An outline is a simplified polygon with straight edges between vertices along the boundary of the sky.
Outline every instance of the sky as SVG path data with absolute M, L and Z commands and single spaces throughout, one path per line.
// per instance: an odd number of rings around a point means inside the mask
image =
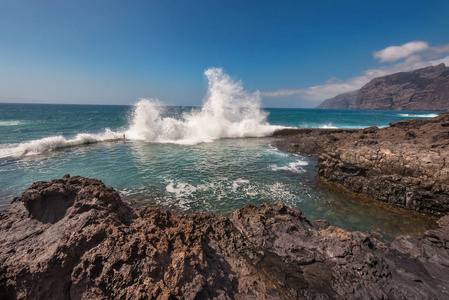
M 0 102 L 17 103 L 132 104 L 142 98 L 154 98 L 170 105 L 201 105 L 207 92 L 207 81 L 203 71 L 212 67 L 221 68 L 235 80 L 240 80 L 249 92 L 260 91 L 262 106 L 267 107 L 313 108 L 325 99 L 341 93 L 356 90 L 375 77 L 437 64 L 443 62 L 449 67 L 449 1 L 264 1 L 170 0 L 162 1 L 68 0 L 62 1 L 0 0 Z

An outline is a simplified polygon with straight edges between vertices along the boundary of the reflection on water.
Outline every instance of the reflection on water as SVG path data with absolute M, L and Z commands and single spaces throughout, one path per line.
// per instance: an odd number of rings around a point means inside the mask
M 322 206 L 321 212 L 331 224 L 335 224 L 348 230 L 370 231 L 379 232 L 388 240 L 393 240 L 398 234 L 420 236 L 426 230 L 439 228 L 436 222 L 438 218 L 430 215 L 405 209 L 359 194 L 353 193 L 342 187 L 318 177 L 317 180 L 317 190 L 321 199 L 326 199 L 325 201 L 317 200 Z

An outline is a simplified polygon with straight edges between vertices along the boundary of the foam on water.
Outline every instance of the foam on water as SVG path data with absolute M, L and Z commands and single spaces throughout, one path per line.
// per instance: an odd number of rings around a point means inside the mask
M 399 114 L 399 116 L 407 117 L 422 118 L 431 118 L 436 117 L 439 115 L 437 114 Z
M 330 129 L 334 129 L 339 128 L 335 126 L 334 127 L 332 123 L 328 123 L 328 124 L 323 125 L 318 128 Z
M 170 193 L 175 194 L 177 198 L 189 196 L 193 193 L 199 188 L 184 182 L 180 182 L 176 183 L 172 180 L 168 180 L 169 184 L 166 187 L 166 191 Z
M 239 178 L 232 180 L 226 177 L 216 177 L 210 178 L 206 181 L 197 185 L 193 185 L 180 180 L 164 179 L 168 183 L 165 187 L 168 196 L 155 200 L 157 204 L 174 208 L 181 211 L 186 211 L 190 210 L 197 205 L 203 205 L 206 210 L 213 210 L 213 206 L 221 205 L 225 205 L 231 194 L 234 199 L 255 199 L 260 198 L 265 199 L 269 198 L 272 201 L 281 201 L 285 203 L 293 204 L 301 201 L 295 193 L 291 191 L 288 186 L 282 183 L 278 182 L 267 184 L 259 182 L 250 182 L 250 180 Z M 209 199 L 214 199 L 213 203 Z
M 129 129 L 126 133 L 126 138 L 161 143 L 194 144 L 211 141 L 222 138 L 261 137 L 271 134 L 281 126 L 273 126 L 267 123 L 267 114 L 260 108 L 260 97 L 258 92 L 250 93 L 244 90 L 241 82 L 234 81 L 218 67 L 204 71 L 209 81 L 209 88 L 206 100 L 201 109 L 185 113 L 178 119 L 171 117 L 164 116 L 164 107 L 156 99 L 144 99 L 135 105 L 131 119 Z
M 232 190 L 235 194 L 236 193 L 238 188 L 239 188 L 243 185 L 245 184 L 249 184 L 250 183 L 249 180 L 238 178 L 238 179 L 233 181 L 232 186 Z
M 23 122 L 18 120 L 13 120 L 11 121 L 0 121 L 0 126 L 15 126 L 23 124 Z
M 110 129 L 106 129 L 103 133 L 97 134 L 81 133 L 70 139 L 66 139 L 61 135 L 48 137 L 40 139 L 9 146 L 0 150 L 0 158 L 15 157 L 38 154 L 53 151 L 59 149 L 94 143 L 119 140 L 124 138 L 124 134 L 111 131 Z
M 304 172 L 304 169 L 300 167 L 308 165 L 308 162 L 300 160 L 295 161 L 297 162 L 292 162 L 285 166 L 282 166 L 280 167 L 276 165 L 270 165 L 271 170 L 274 171 L 278 171 L 282 170 L 285 171 L 289 171 L 293 172 L 300 173 Z

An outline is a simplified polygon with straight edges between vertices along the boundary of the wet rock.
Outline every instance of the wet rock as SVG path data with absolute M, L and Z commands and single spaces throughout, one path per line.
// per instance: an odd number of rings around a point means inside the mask
M 279 132 L 274 145 L 281 149 L 295 153 L 304 154 L 318 154 L 319 175 L 352 191 L 405 208 L 437 215 L 446 215 L 449 211 L 449 127 L 441 126 L 449 122 L 449 111 L 435 118 L 423 120 L 414 119 L 392 123 L 390 127 L 379 129 L 374 127 L 358 130 L 329 130 L 312 129 L 291 131 L 284 133 Z
M 422 238 L 400 237 L 390 245 L 380 235 L 372 233 L 350 232 L 331 226 L 325 220 L 311 221 L 297 208 L 288 207 L 280 203 L 263 204 L 260 208 L 249 204 L 228 217 L 207 213 L 182 214 L 156 209 L 135 210 L 123 203 L 118 194 L 95 179 L 66 176 L 51 182 L 37 182 L 15 200 L 8 209 L 0 212 L 0 299 L 238 299 L 354 299 L 359 298 L 382 299 L 447 299 L 449 266 L 449 217 L 440 218 L 441 229 L 426 232 Z

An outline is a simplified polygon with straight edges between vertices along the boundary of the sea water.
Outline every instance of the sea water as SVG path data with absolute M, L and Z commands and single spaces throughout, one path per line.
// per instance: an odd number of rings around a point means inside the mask
M 366 111 L 300 109 L 261 109 L 259 94 L 245 91 L 241 82 L 234 81 L 220 69 L 210 69 L 205 72 L 209 82 L 208 92 L 202 107 L 168 107 L 154 99 L 142 99 L 132 106 L 60 105 L 26 104 L 0 104 L 0 208 L 6 208 L 14 196 L 18 196 L 35 181 L 55 179 L 67 174 L 96 178 L 115 188 L 127 202 L 137 207 L 154 206 L 183 212 L 208 211 L 218 214 L 227 214 L 249 203 L 259 205 L 265 202 L 278 201 L 301 208 L 310 219 L 327 219 L 331 224 L 348 230 L 377 231 L 389 239 L 401 234 L 418 234 L 434 226 L 434 218 L 398 208 L 346 192 L 316 178 L 317 166 L 315 157 L 295 155 L 272 148 L 270 135 L 277 129 L 286 127 L 361 128 L 372 126 L 386 127 L 391 122 L 412 118 L 427 118 L 436 115 L 428 112 Z

